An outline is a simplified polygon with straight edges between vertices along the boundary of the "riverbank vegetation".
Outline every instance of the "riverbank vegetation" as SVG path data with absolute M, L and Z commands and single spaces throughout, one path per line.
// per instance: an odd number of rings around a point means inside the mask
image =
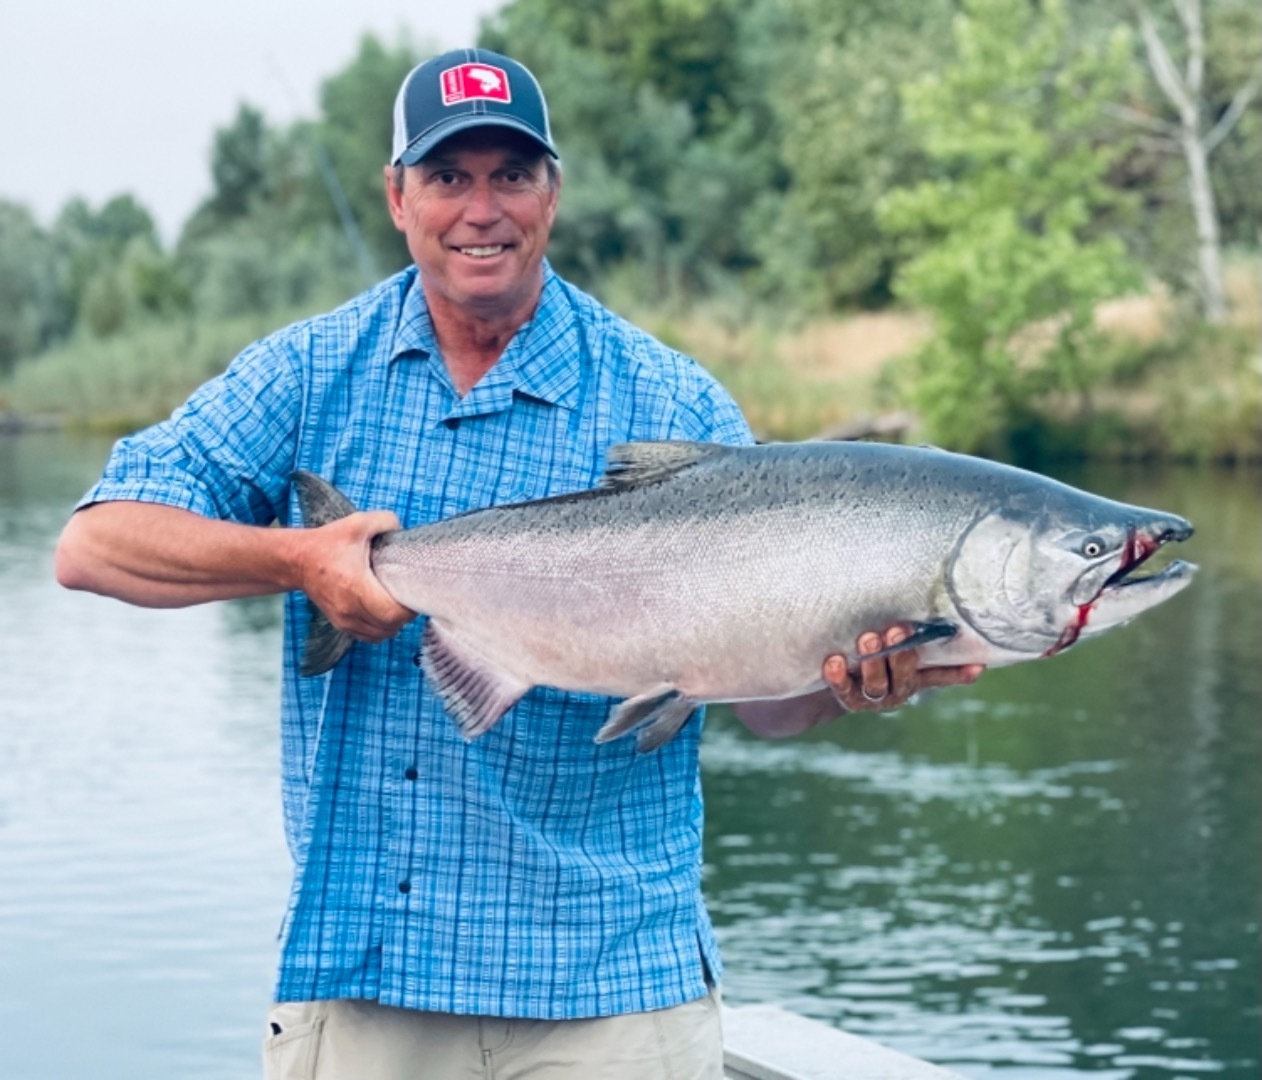
M 1065 454 L 1262 461 L 1262 340 L 1258 246 L 1262 230 L 1262 18 L 1252 0 L 882 0 L 624 0 L 616 6 L 564 0 L 514 0 L 482 28 L 481 43 L 525 60 L 545 83 L 566 176 L 551 256 L 556 269 L 715 371 L 765 438 L 881 429 L 955 448 L 1023 460 Z M 0 194 L 0 413 L 51 414 L 78 425 L 123 431 L 160 417 L 260 333 L 334 304 L 408 259 L 381 203 L 381 163 L 389 149 L 391 101 L 402 76 L 430 49 L 366 37 L 352 62 L 324 83 L 319 117 L 279 126 L 248 105 L 213 140 L 210 196 L 165 248 L 145 208 L 125 193 L 96 209 L 76 199 L 47 227 Z

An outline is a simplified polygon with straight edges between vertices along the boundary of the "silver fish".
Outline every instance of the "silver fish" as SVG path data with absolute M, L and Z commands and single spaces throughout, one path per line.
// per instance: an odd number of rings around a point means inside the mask
M 914 631 L 901 648 L 920 647 L 924 666 L 982 663 L 992 668 L 1051 655 L 1127 621 L 1187 587 L 1196 567 L 1178 560 L 1150 577 L 1131 576 L 1162 544 L 1191 537 L 1193 526 L 1178 516 L 1111 501 L 1017 468 L 934 449 L 860 443 L 800 443 L 738 448 L 682 441 L 613 446 L 600 487 L 569 495 L 475 511 L 429 525 L 379 535 L 372 544 L 372 570 L 398 602 L 428 617 L 418 662 L 468 739 L 486 732 L 531 687 L 540 685 L 626 697 L 595 737 L 601 742 L 634 731 L 641 751 L 668 741 L 701 703 L 788 698 L 822 688 L 821 665 L 829 654 L 844 653 L 857 668 L 857 635 L 903 621 Z M 319 526 L 355 510 L 324 480 L 302 471 L 294 475 L 305 525 Z M 317 675 L 335 665 L 352 642 L 315 612 L 302 671 Z

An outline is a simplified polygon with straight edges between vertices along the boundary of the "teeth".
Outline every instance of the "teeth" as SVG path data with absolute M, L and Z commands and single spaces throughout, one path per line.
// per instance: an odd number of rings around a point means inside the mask
M 458 249 L 461 253 L 472 257 L 481 258 L 490 257 L 501 253 L 504 249 L 504 245 L 494 245 L 490 246 L 464 247 Z

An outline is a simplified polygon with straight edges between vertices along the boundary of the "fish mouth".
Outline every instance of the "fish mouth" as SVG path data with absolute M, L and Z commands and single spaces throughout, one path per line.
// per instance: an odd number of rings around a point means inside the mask
M 1121 565 L 1103 584 L 1095 599 L 1084 613 L 1082 631 L 1087 637 L 1122 624 L 1183 590 L 1192 580 L 1197 570 L 1196 565 L 1178 558 L 1158 570 L 1147 564 L 1151 558 L 1169 543 L 1186 540 L 1194 534 L 1193 526 L 1182 519 L 1174 518 L 1140 530 L 1132 526 Z
M 1162 589 L 1175 584 L 1186 584 L 1197 569 L 1196 565 L 1180 559 L 1172 562 L 1159 571 L 1145 574 L 1132 576 L 1133 567 L 1124 573 L 1115 574 L 1106 584 L 1092 606 L 1095 607 L 1102 599 L 1115 598 L 1126 592 L 1149 592 Z
M 1186 520 L 1171 516 L 1145 526 L 1130 526 L 1118 568 L 1104 581 L 1093 599 L 1078 606 L 1075 618 L 1063 629 L 1059 637 L 1045 655 L 1053 655 L 1068 648 L 1081 638 L 1092 637 L 1123 624 L 1181 591 L 1193 580 L 1197 566 L 1177 559 L 1158 571 L 1138 573 L 1154 555 L 1171 542 L 1180 542 L 1192 536 L 1195 528 Z
M 1182 518 L 1169 518 L 1143 529 L 1133 526 L 1129 529 L 1127 543 L 1118 569 L 1106 579 L 1096 597 L 1097 601 L 1106 594 L 1114 590 L 1142 587 L 1147 583 L 1156 582 L 1171 576 L 1178 577 L 1182 571 L 1176 571 L 1175 567 L 1191 565 L 1177 560 L 1162 570 L 1142 575 L 1137 573 L 1150 559 L 1168 543 L 1184 541 L 1193 535 L 1194 527 Z

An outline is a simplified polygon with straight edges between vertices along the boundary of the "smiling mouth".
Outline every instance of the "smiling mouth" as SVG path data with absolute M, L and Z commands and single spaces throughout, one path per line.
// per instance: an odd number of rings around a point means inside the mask
M 507 250 L 508 245 L 497 244 L 495 245 L 463 246 L 454 248 L 461 254 L 471 258 L 480 259 L 491 258 Z

